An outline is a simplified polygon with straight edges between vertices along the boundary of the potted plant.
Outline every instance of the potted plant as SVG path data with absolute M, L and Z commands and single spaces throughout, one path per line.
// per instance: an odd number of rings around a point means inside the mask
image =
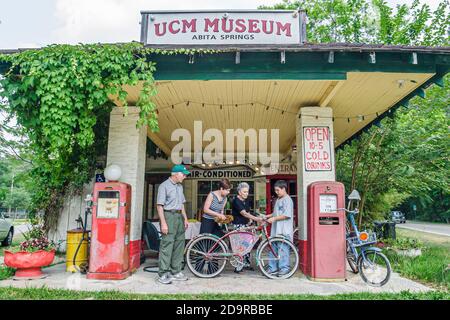
M 54 242 L 49 240 L 45 234 L 45 231 L 42 225 L 43 224 L 35 223 L 28 232 L 24 233 L 25 241 L 21 242 L 18 250 L 4 250 L 4 261 L 5 265 L 16 269 L 14 279 L 19 280 L 30 280 L 43 278 L 47 276 L 42 272 L 41 268 L 50 265 L 54 260 L 56 249 Z

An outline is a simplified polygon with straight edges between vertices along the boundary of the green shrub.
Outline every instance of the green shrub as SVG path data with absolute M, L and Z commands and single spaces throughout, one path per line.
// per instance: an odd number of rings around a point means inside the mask
M 9 278 L 13 276 L 15 272 L 15 270 L 16 269 L 5 266 L 0 265 L 0 280 L 4 280 Z
M 417 239 L 407 238 L 399 238 L 395 239 L 381 239 L 378 244 L 379 247 L 388 248 L 398 249 L 400 250 L 417 249 L 421 249 L 425 248 L 423 242 Z

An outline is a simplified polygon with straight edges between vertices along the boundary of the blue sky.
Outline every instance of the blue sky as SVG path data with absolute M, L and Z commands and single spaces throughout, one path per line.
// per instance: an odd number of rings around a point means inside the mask
M 189 9 L 240 9 L 250 9 L 255 8 L 259 5 L 269 5 L 281 2 L 281 0 L 198 0 L 194 1 L 180 0 L 0 0 L 0 49 L 39 47 L 54 43 L 103 42 L 127 42 L 139 39 L 140 25 L 139 27 L 140 10 Z M 433 10 L 443 0 L 422 0 L 423 3 L 428 3 Z M 411 0 L 387 0 L 392 5 L 411 2 Z

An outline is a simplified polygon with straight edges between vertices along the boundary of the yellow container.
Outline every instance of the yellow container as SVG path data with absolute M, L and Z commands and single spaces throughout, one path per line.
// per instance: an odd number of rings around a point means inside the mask
M 81 267 L 82 268 L 87 265 L 88 261 L 88 256 L 89 252 L 87 239 L 89 235 L 89 230 L 85 235 L 85 239 L 83 240 L 77 253 L 76 251 L 81 240 L 83 236 L 83 231 L 84 230 L 80 229 L 67 230 L 66 249 L 66 272 L 79 272 Z M 74 255 L 76 254 L 75 265 L 73 263 Z

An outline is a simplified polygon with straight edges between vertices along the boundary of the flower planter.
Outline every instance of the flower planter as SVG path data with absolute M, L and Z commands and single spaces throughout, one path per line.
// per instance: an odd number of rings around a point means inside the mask
M 5 249 L 4 254 L 4 263 L 8 266 L 16 269 L 14 280 L 29 280 L 45 278 L 47 275 L 41 272 L 41 268 L 49 265 L 53 262 L 55 255 L 56 250 L 54 249 L 50 251 L 40 250 L 34 252 L 30 252 L 22 251 L 14 253 Z

